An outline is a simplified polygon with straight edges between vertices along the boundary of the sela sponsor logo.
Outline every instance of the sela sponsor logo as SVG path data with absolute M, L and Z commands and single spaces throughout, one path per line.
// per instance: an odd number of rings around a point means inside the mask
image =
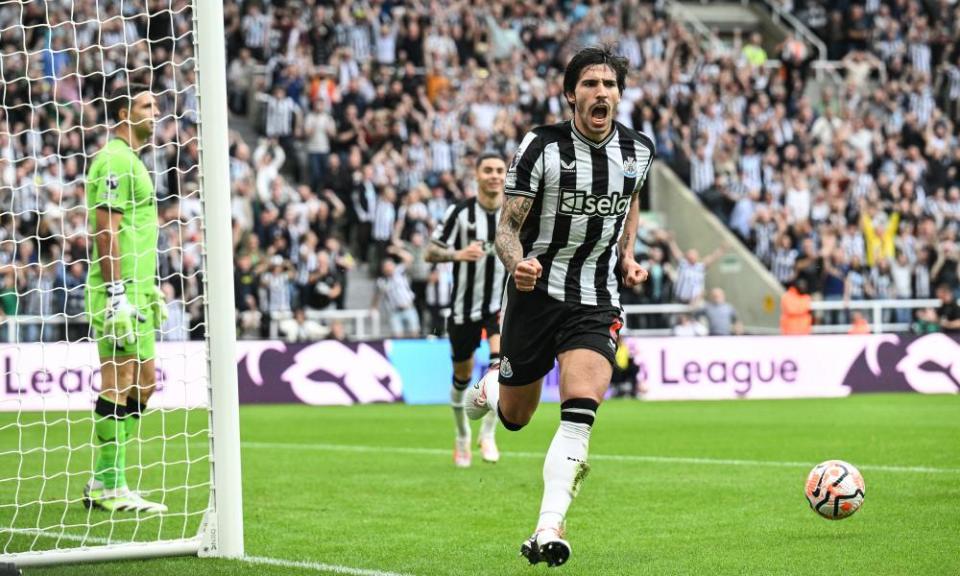
M 558 210 L 560 214 L 572 216 L 584 215 L 589 216 L 611 216 L 625 214 L 629 208 L 631 199 L 629 195 L 598 196 L 583 191 L 567 189 L 561 189 Z
M 501 361 L 500 366 L 499 372 L 502 377 L 506 378 L 510 378 L 514 375 L 510 361 L 507 357 L 503 357 Z

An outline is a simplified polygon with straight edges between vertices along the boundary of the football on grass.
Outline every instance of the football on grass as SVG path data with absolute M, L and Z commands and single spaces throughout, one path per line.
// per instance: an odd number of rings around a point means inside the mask
M 805 494 L 811 508 L 824 518 L 835 520 L 846 518 L 852 515 L 861 507 L 865 494 L 865 487 L 863 478 L 857 468 L 847 462 L 839 460 L 829 460 L 819 464 L 812 469 L 808 476 L 805 486 Z

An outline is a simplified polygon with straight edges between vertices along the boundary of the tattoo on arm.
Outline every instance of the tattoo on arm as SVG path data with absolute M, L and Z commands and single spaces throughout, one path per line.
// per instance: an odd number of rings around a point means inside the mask
M 497 228 L 495 245 L 497 253 L 509 274 L 512 274 L 516 266 L 524 257 L 523 250 L 519 237 L 520 230 L 533 204 L 533 199 L 521 196 L 506 196 L 500 220 Z
M 431 243 L 428 248 L 423 258 L 428 262 L 434 263 L 455 261 L 456 250 Z
M 638 196 L 634 195 L 633 199 L 624 224 L 624 228 L 618 243 L 621 260 L 626 256 L 632 258 L 634 255 L 633 249 L 638 225 L 639 214 L 638 213 L 639 207 Z

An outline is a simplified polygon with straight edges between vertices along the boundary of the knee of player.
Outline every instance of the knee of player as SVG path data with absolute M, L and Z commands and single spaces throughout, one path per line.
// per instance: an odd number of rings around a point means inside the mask
M 502 424 L 509 431 L 518 431 L 527 425 L 533 417 L 534 410 L 523 407 L 516 407 L 506 406 L 501 402 L 498 407 L 499 417 Z
M 144 370 L 137 374 L 135 380 L 135 385 L 138 390 L 147 390 L 151 391 L 155 388 L 157 383 L 155 370 Z

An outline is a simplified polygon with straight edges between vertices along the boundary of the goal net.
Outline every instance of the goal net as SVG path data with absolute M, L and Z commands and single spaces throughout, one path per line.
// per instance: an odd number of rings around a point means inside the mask
M 223 356 L 232 354 L 232 309 L 225 329 L 214 329 L 221 307 L 213 307 L 204 295 L 231 286 L 230 255 L 205 240 L 223 232 L 224 222 L 206 216 L 230 200 L 225 167 L 225 113 L 204 125 L 201 112 L 224 107 L 221 88 L 205 89 L 200 79 L 222 83 L 223 40 L 220 2 L 181 0 L 68 0 L 27 2 L 0 0 L 0 366 L 0 560 L 24 565 L 158 555 L 224 552 L 221 531 L 236 533 L 241 527 L 218 528 L 218 507 L 228 498 L 239 509 L 239 479 L 238 459 L 235 380 L 230 381 L 232 361 L 211 365 L 211 349 Z M 113 397 L 113 415 L 105 416 L 97 403 L 103 399 L 100 343 L 91 321 L 88 276 L 103 260 L 96 253 L 96 208 L 87 207 L 97 185 L 111 195 L 122 189 L 128 177 L 132 196 L 145 193 L 156 212 L 156 285 L 165 295 L 151 306 L 132 294 L 127 296 L 143 318 L 149 315 L 154 339 L 155 390 L 141 407 Z M 118 137 L 111 94 L 134 83 L 146 85 L 156 101 L 157 121 L 141 147 L 128 144 L 147 172 L 94 180 L 90 172 L 98 152 Z M 149 376 L 142 370 L 128 396 L 136 396 L 149 386 Z M 242 555 L 242 540 L 234 539 L 224 555 Z M 158 505 L 152 509 L 122 503 L 136 497 Z M 125 116 L 130 120 L 136 100 L 127 98 Z M 217 255 L 227 271 L 218 273 L 213 264 Z M 238 509 L 225 515 L 237 525 Z M 221 189 L 226 200 L 206 192 Z M 100 423 L 113 421 L 109 433 Z

